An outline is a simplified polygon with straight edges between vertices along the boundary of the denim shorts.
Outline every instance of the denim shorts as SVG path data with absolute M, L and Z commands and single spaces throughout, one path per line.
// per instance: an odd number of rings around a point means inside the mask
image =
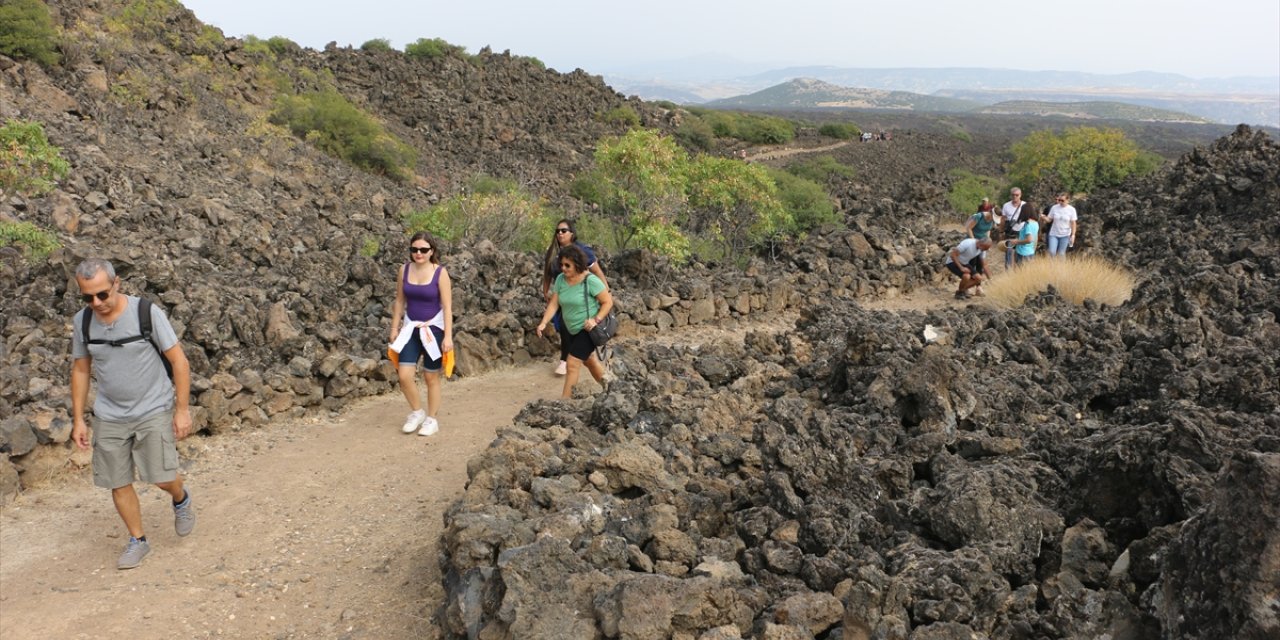
M 400 366 L 417 365 L 420 360 L 423 362 L 422 367 L 425 372 L 439 372 L 442 367 L 442 358 L 431 360 L 422 342 L 419 331 L 414 331 L 410 339 L 400 352 L 398 361 Z M 442 346 L 444 334 L 442 329 L 432 326 L 430 329 L 438 344 Z

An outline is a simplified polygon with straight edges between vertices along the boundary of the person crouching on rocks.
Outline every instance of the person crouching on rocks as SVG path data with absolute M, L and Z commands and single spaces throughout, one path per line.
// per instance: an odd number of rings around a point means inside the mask
M 447 270 L 439 264 L 440 255 L 438 242 L 430 233 L 420 232 L 410 237 L 410 261 L 401 266 L 398 276 L 397 293 L 393 307 L 390 336 L 392 351 L 398 353 L 397 370 L 400 386 L 411 410 L 402 428 L 402 432 L 429 436 L 435 434 L 439 427 L 437 417 L 441 402 L 441 372 L 444 354 L 453 350 L 452 284 Z M 423 376 L 427 389 L 427 409 L 423 411 L 415 377 L 419 361 L 423 363 Z
M 560 273 L 551 285 L 549 299 L 536 332 L 540 338 L 557 311 L 566 330 L 561 343 L 567 343 L 568 358 L 566 375 L 561 398 L 569 398 L 584 363 L 595 380 L 604 386 L 604 367 L 596 355 L 596 349 L 589 332 L 608 315 L 613 305 L 612 297 L 604 281 L 588 270 L 587 256 L 578 246 L 570 244 L 559 251 Z
M 967 299 L 972 288 L 974 295 L 984 295 L 980 286 L 989 276 L 985 260 L 985 253 L 993 244 L 990 238 L 970 238 L 963 240 L 957 245 L 951 249 L 946 258 L 945 265 L 950 271 L 961 278 L 960 284 L 955 294 L 956 299 Z
M 549 300 L 551 285 L 560 273 L 560 251 L 567 246 L 577 246 L 586 256 L 587 269 L 608 287 L 608 282 L 594 252 L 587 246 L 579 242 L 574 224 L 569 219 L 561 219 L 556 223 L 554 233 L 544 258 L 544 266 L 541 288 L 544 300 Z M 561 315 L 557 313 L 553 320 L 553 325 L 561 336 L 559 361 L 555 369 L 556 375 L 566 375 L 568 347 Z

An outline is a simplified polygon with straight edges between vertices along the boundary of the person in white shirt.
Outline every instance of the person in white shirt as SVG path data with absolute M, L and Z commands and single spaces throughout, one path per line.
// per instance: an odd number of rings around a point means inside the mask
M 1029 205 L 1021 199 L 1022 193 L 1021 189 L 1015 186 L 1010 191 L 1011 200 L 1007 202 L 1002 206 L 997 224 L 997 228 L 1001 229 L 1001 235 L 1000 239 L 1004 241 L 1015 239 L 1019 236 L 1021 220 Z M 1005 257 L 1005 268 L 1012 268 L 1014 261 L 1014 253 L 1013 249 L 1007 249 Z
M 969 290 L 973 289 L 973 295 L 984 295 L 980 286 L 990 275 L 985 262 L 985 252 L 993 246 L 993 242 L 989 237 L 976 239 L 970 238 L 963 240 L 948 253 L 944 264 L 948 270 L 961 278 L 959 287 L 955 294 L 956 299 L 966 299 L 969 295 Z
M 1048 232 L 1047 243 L 1047 249 L 1049 257 L 1065 256 L 1068 247 L 1074 247 L 1078 226 L 1078 218 L 1077 211 L 1068 203 L 1069 197 L 1067 193 L 1062 193 L 1057 196 L 1056 203 L 1049 211 L 1048 218 L 1051 224 Z

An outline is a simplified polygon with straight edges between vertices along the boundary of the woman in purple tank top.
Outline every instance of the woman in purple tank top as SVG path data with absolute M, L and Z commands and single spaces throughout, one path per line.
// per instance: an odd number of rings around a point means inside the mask
M 439 265 L 439 246 L 434 236 L 420 231 L 410 239 L 410 261 L 400 267 L 398 276 L 397 293 L 393 307 L 390 337 L 392 348 L 399 353 L 397 370 L 400 386 L 412 410 L 402 428 L 402 432 L 430 436 L 438 431 L 437 415 L 440 407 L 441 395 L 440 373 L 444 354 L 453 350 L 453 329 L 451 281 L 446 269 Z M 415 377 L 418 362 L 422 360 L 423 376 L 427 389 L 427 408 L 423 411 Z

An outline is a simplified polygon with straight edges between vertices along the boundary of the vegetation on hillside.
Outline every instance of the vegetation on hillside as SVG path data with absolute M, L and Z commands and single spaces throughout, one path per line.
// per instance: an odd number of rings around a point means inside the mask
M 1028 186 L 1042 183 L 1052 190 L 1064 189 L 1073 192 L 1089 192 L 1102 187 L 1115 186 L 1131 175 L 1143 175 L 1156 169 L 1162 160 L 1156 155 L 1141 149 L 1119 129 L 1101 129 L 1090 127 L 1074 127 L 1060 134 L 1047 130 L 1036 131 L 1014 144 L 1011 149 L 1013 159 L 1007 168 L 1008 179 L 1013 183 Z
M 37 262 L 45 259 L 50 254 L 61 246 L 54 235 L 48 231 L 44 230 L 29 222 L 22 222 L 0 221 L 0 247 L 15 245 L 19 247 L 24 257 L 31 262 Z
M 381 52 L 394 51 L 389 39 L 385 38 L 374 38 L 363 43 L 360 48 L 363 51 L 367 51 L 371 52 L 376 51 Z
M 822 135 L 839 139 L 846 140 L 861 137 L 862 131 L 857 125 L 850 123 L 828 123 L 820 126 L 818 132 Z
M 404 51 L 406 56 L 413 58 L 433 59 L 452 55 L 462 58 L 467 56 L 465 47 L 452 44 L 441 38 L 421 38 L 406 45 Z
M 57 64 L 61 58 L 58 52 L 58 37 L 46 4 L 40 0 L 3 0 L 0 4 L 0 54 L 19 59 L 28 59 L 47 66 Z
M 399 180 L 404 180 L 411 176 L 416 160 L 416 152 L 389 133 L 371 116 L 358 108 L 333 89 L 294 95 L 285 95 L 278 98 L 269 118 L 271 123 L 285 127 L 296 136 L 303 139 L 321 149 L 358 167 Z
M 68 162 L 61 157 L 59 148 L 50 144 L 40 123 L 26 120 L 10 119 L 0 129 L 0 194 L 19 193 L 30 195 L 41 195 L 52 189 L 56 183 L 68 174 L 70 167 Z
M 978 209 L 984 197 L 990 198 L 994 204 L 1005 191 L 1000 179 L 988 176 L 978 175 L 964 169 L 956 169 L 951 172 L 952 182 L 947 198 L 952 210 L 966 214 L 972 214 Z
M 813 180 L 735 160 L 699 154 L 691 157 L 671 138 L 651 130 L 635 129 L 622 136 L 603 140 L 596 148 L 594 168 L 574 182 L 571 195 L 596 207 L 600 218 L 609 224 L 616 247 L 638 246 L 683 262 L 695 248 L 704 259 L 740 258 L 785 236 L 794 236 L 838 219 L 827 191 Z
M 537 250 L 543 247 L 543 233 L 560 216 L 542 198 L 521 188 L 515 182 L 482 175 L 471 180 L 465 193 L 457 194 L 425 210 L 410 212 L 404 216 L 406 228 L 409 232 L 427 231 L 444 241 L 472 243 L 485 240 L 504 250 Z
M 840 163 L 833 155 L 826 154 L 794 162 L 786 166 L 786 171 L 795 176 L 806 179 L 819 184 L 826 184 L 839 180 L 847 180 L 853 178 L 855 174 L 853 167 Z
M 1038 258 L 995 277 L 984 287 L 989 303 L 1004 308 L 1015 308 L 1023 305 L 1028 296 L 1040 294 L 1052 286 L 1063 299 L 1079 305 L 1088 300 L 1115 306 L 1122 304 L 1131 297 L 1137 279 L 1133 273 L 1098 256 L 1070 257 L 1061 258 Z

